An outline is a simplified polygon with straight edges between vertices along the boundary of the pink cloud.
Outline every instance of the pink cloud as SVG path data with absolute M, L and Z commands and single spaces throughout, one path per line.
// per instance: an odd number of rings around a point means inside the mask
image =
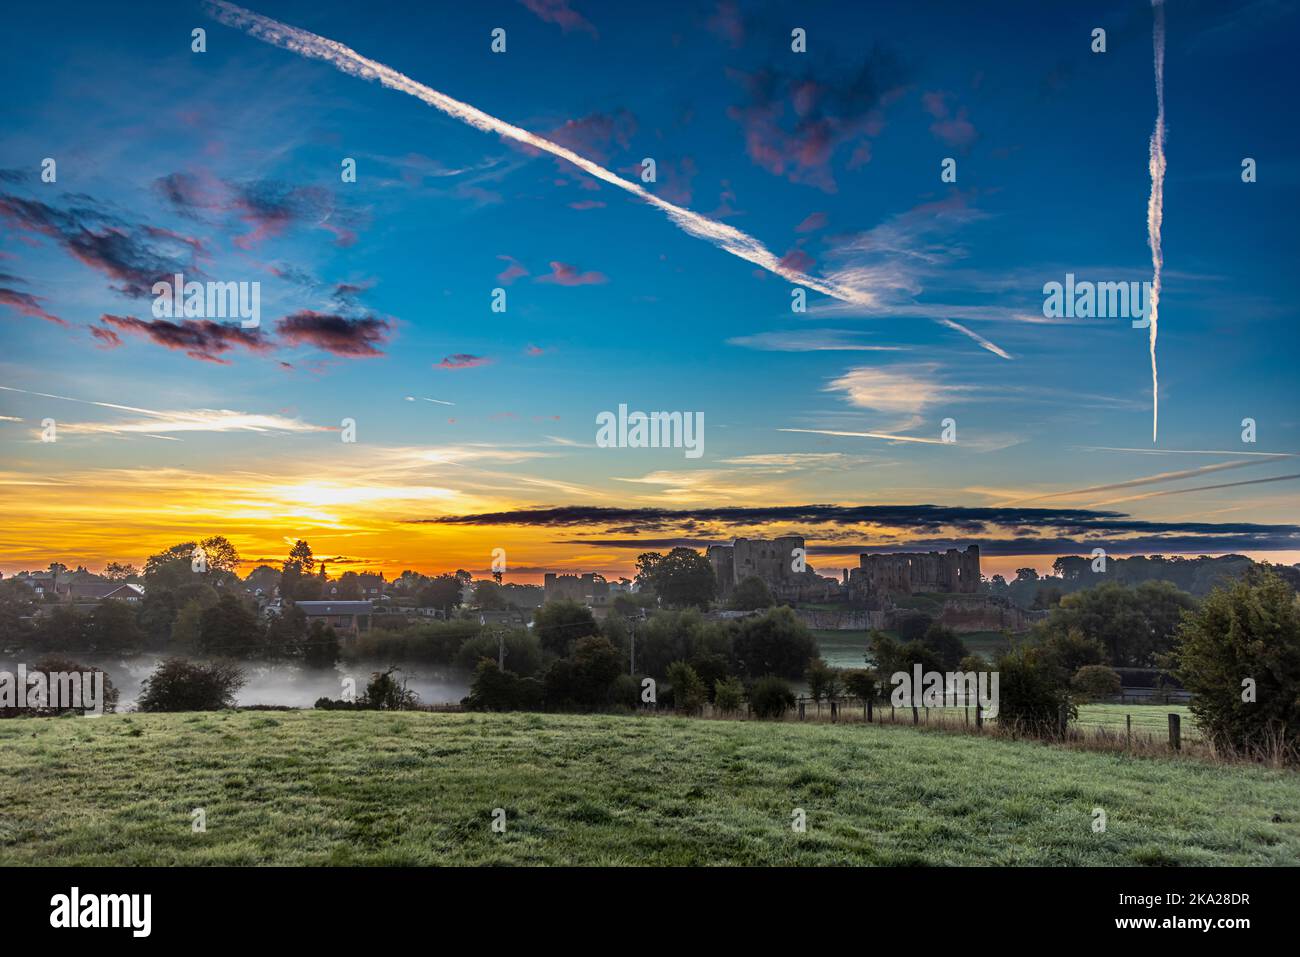
M 936 119 L 930 127 L 932 134 L 949 146 L 966 149 L 978 139 L 978 132 L 969 120 L 966 108 L 962 107 L 953 115 L 947 102 L 948 94 L 941 91 L 930 91 L 922 95 L 922 107 Z
M 537 282 L 552 283 L 564 286 L 575 286 L 601 284 L 608 281 L 607 277 L 602 273 L 594 271 L 580 273 L 575 266 L 556 261 L 551 261 L 550 265 L 552 272 L 537 278 Z
M 812 232 L 824 228 L 827 222 L 827 213 L 818 211 L 811 213 L 795 227 L 795 232 Z
M 497 258 L 511 264 L 496 276 L 497 281 L 505 285 L 511 284 L 515 279 L 529 274 L 528 270 L 512 257 L 503 254 L 498 256 Z
M 595 27 L 580 14 L 570 7 L 568 0 L 520 0 L 525 7 L 545 22 L 558 24 L 565 34 L 575 29 L 588 32 L 594 37 L 599 37 Z

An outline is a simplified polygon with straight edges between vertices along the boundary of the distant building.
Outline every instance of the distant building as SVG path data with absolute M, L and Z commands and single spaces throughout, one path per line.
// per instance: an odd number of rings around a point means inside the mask
M 970 544 L 964 551 L 949 548 L 946 552 L 861 554 L 859 567 L 850 571 L 850 586 L 863 593 L 874 595 L 909 595 L 921 593 L 975 593 L 979 591 L 981 579 L 979 546 Z
M 789 535 L 770 540 L 738 538 L 730 545 L 714 545 L 707 548 L 706 555 L 713 567 L 718 584 L 719 597 L 725 600 L 740 583 L 751 577 L 760 579 L 775 599 L 785 601 L 799 600 L 816 601 L 837 595 L 839 588 L 834 579 L 822 578 L 806 561 L 805 540 L 803 536 Z
M 308 626 L 319 620 L 333 627 L 336 632 L 354 636 L 362 632 L 370 630 L 373 605 L 372 601 L 296 601 L 295 606 L 303 611 L 307 618 Z
M 598 573 L 587 573 L 582 575 L 560 574 L 549 572 L 544 574 L 544 600 L 548 602 L 556 600 L 572 600 L 587 604 L 603 604 L 609 601 L 610 587 L 604 576 Z

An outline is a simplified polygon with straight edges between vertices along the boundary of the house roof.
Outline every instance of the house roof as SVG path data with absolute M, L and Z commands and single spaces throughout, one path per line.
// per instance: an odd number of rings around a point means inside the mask
M 142 597 L 144 593 L 142 588 L 136 584 L 106 581 L 83 581 L 70 583 L 67 590 L 74 599 L 82 599 L 99 600 L 113 598 Z

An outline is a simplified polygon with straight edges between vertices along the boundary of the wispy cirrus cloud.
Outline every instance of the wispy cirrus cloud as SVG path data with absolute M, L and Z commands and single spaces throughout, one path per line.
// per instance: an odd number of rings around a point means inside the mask
M 551 283 L 563 286 L 576 286 L 602 284 L 608 281 L 608 277 L 597 271 L 582 272 L 575 266 L 557 261 L 553 261 L 549 263 L 552 272 L 538 277 L 535 281 L 543 283 Z
M 0 305 L 9 306 L 21 314 L 29 317 L 38 318 L 66 327 L 69 323 L 48 311 L 43 304 L 42 298 L 23 292 L 7 288 L 0 287 Z

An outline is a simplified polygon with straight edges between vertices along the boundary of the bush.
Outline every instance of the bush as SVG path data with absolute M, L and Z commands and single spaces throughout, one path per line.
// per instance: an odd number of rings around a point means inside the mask
M 671 664 L 668 669 L 668 680 L 671 686 L 674 706 L 679 711 L 692 714 L 699 711 L 707 699 L 707 693 L 705 685 L 694 669 L 684 661 L 678 661 Z
M 397 675 L 401 673 L 399 669 L 392 667 L 383 672 L 372 672 L 372 677 L 364 695 L 365 707 L 377 710 L 403 710 L 417 706 L 420 698 L 415 692 L 405 688 L 405 680 L 399 683 Z
M 1291 587 L 1270 569 L 1211 591 L 1197 611 L 1188 615 L 1179 630 L 1174 658 L 1177 676 L 1194 697 L 1189 706 L 1204 734 L 1219 747 L 1248 752 L 1266 752 L 1300 760 L 1300 616 Z
M 478 621 L 462 620 L 406 625 L 399 629 L 375 628 L 361 634 L 346 648 L 346 657 L 353 661 L 416 661 L 447 665 L 451 664 L 462 645 L 482 630 Z M 400 616 L 373 616 L 376 621 Z
M 339 638 L 333 627 L 318 619 L 313 622 L 303 644 L 303 659 L 305 667 L 317 669 L 328 669 L 333 668 L 338 659 L 340 647 Z
M 620 675 L 622 666 L 620 658 L 610 642 L 606 638 L 589 636 L 579 639 L 575 644 L 573 657 L 557 659 L 547 671 L 544 681 L 546 707 L 556 710 L 594 710 L 610 705 L 615 680 Z
M 523 678 L 509 670 L 501 671 L 495 660 L 484 658 L 478 664 L 469 695 L 463 702 L 467 709 L 479 711 L 520 711 L 541 710 L 543 700 L 542 685 L 534 678 Z
M 740 582 L 733 592 L 727 604 L 728 608 L 735 610 L 758 610 L 768 608 L 775 604 L 768 588 L 762 579 L 755 576 L 749 576 Z
M 104 670 L 85 666 L 71 659 L 56 655 L 47 655 L 27 668 L 28 675 L 37 672 L 50 676 L 62 674 L 79 676 L 83 704 L 93 692 L 93 674 L 103 674 L 102 702 L 104 714 L 114 712 L 120 694 Z M 15 682 L 15 707 L 0 707 L 0 718 L 52 715 L 69 710 L 84 714 L 86 709 L 55 709 L 35 706 L 29 689 L 26 707 L 16 707 L 16 686 Z M 53 701 L 54 691 L 53 684 L 55 679 L 51 677 L 45 700 Z
M 853 696 L 865 700 L 875 700 L 877 684 L 876 676 L 870 671 L 865 669 L 857 669 L 844 672 L 844 683 L 846 691 Z
M 236 664 L 225 662 L 206 664 L 196 663 L 177 658 L 168 658 L 161 662 L 152 674 L 143 681 L 141 693 L 137 701 L 138 710 L 146 712 L 210 711 L 234 707 L 237 693 L 245 683 L 244 673 Z
M 744 696 L 744 688 L 742 684 L 737 678 L 731 677 L 717 680 L 714 686 L 714 704 L 721 713 L 731 713 L 739 711 L 743 704 Z
M 760 718 L 781 718 L 787 710 L 795 705 L 795 697 L 788 682 L 779 676 L 767 675 L 755 681 L 749 693 L 750 704 L 756 716 Z
M 827 664 L 824 659 L 818 658 L 809 665 L 804 677 L 809 689 L 810 696 L 816 701 L 838 697 L 841 687 L 840 675 L 838 671 Z
M 1071 688 L 1084 700 L 1098 700 L 1120 694 L 1122 687 L 1120 675 L 1113 669 L 1104 665 L 1085 665 L 1077 670 L 1071 680 Z
M 1066 687 L 1059 683 L 1056 671 L 1036 650 L 1020 648 L 1002 655 L 995 664 L 999 677 L 999 697 L 996 714 L 999 729 L 1015 734 L 1054 736 L 1059 732 L 1062 715 L 1068 721 L 1078 715 L 1070 699 Z

